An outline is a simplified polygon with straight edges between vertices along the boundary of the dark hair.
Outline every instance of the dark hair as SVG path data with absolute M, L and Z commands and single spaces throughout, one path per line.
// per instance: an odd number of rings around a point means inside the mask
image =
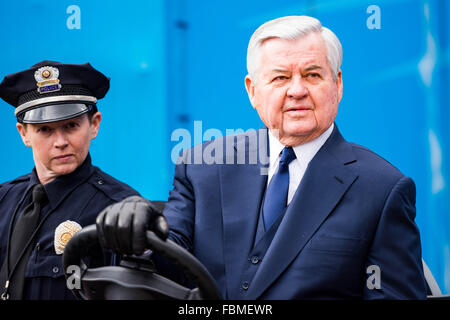
M 92 123 L 93 116 L 98 112 L 98 110 L 96 106 L 97 105 L 92 105 L 92 108 L 91 109 L 87 114 L 89 122 Z

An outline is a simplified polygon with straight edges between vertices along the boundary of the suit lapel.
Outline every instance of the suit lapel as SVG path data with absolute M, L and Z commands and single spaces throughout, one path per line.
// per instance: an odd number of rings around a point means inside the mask
M 267 147 L 267 129 L 262 129 L 255 132 L 256 138 L 248 135 L 235 136 L 236 140 L 232 154 L 226 154 L 226 164 L 221 166 L 220 175 L 222 198 L 222 211 L 224 231 L 225 265 L 228 292 L 234 292 L 239 280 L 243 265 L 247 260 L 247 256 L 251 249 L 253 244 L 261 200 L 266 183 L 267 175 L 263 173 L 268 169 L 265 164 L 268 159 L 260 159 L 259 153 L 264 153 Z M 231 163 L 242 163 L 242 159 L 239 160 L 239 154 L 245 150 L 245 163 L 232 165 Z M 236 298 L 228 296 L 229 299 Z
M 286 212 L 284 217 L 260 266 L 251 283 L 248 295 L 248 299 L 256 299 L 270 286 L 295 258 L 339 202 L 346 191 L 356 179 L 357 175 L 346 165 L 355 161 L 351 146 L 344 140 L 335 126 L 332 134 L 309 164 L 301 183 L 296 192 L 293 199 Z

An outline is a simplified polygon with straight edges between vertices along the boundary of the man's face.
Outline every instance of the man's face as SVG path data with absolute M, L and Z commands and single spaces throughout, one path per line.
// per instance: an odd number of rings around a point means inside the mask
M 298 40 L 287 40 L 276 38 L 266 40 L 260 48 L 259 67 L 254 81 L 248 75 L 245 80 L 247 91 L 252 104 L 265 124 L 284 145 L 295 146 L 315 139 L 327 129 L 334 121 L 342 95 L 342 76 L 340 70 L 335 81 L 327 57 L 327 51 L 324 41 L 318 33 L 312 33 Z
M 90 143 L 97 135 L 101 119 L 101 115 L 98 111 L 89 122 L 87 114 L 70 119 L 56 122 L 40 124 L 25 124 L 18 123 L 17 127 L 26 146 L 31 147 L 33 151 L 33 156 L 38 176 L 42 184 L 50 182 L 59 176 L 69 174 L 82 164 L 88 154 Z

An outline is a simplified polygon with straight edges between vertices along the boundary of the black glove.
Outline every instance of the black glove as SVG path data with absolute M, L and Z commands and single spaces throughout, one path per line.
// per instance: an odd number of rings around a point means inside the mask
M 110 249 L 119 254 L 132 255 L 130 254 L 140 255 L 144 252 L 146 245 L 146 231 L 151 230 L 164 241 L 168 237 L 169 228 L 166 219 L 162 214 L 150 201 L 138 196 L 131 196 L 117 203 L 115 203 L 107 207 L 98 215 L 96 220 L 97 232 L 100 243 L 104 248 Z

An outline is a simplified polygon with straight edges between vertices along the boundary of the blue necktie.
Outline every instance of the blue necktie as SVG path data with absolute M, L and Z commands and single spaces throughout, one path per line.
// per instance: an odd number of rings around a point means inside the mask
M 294 150 L 290 147 L 285 147 L 282 152 L 277 172 L 272 178 L 266 191 L 263 207 L 263 215 L 265 230 L 267 231 L 284 210 L 287 204 L 287 198 L 289 186 L 289 163 L 296 158 Z

